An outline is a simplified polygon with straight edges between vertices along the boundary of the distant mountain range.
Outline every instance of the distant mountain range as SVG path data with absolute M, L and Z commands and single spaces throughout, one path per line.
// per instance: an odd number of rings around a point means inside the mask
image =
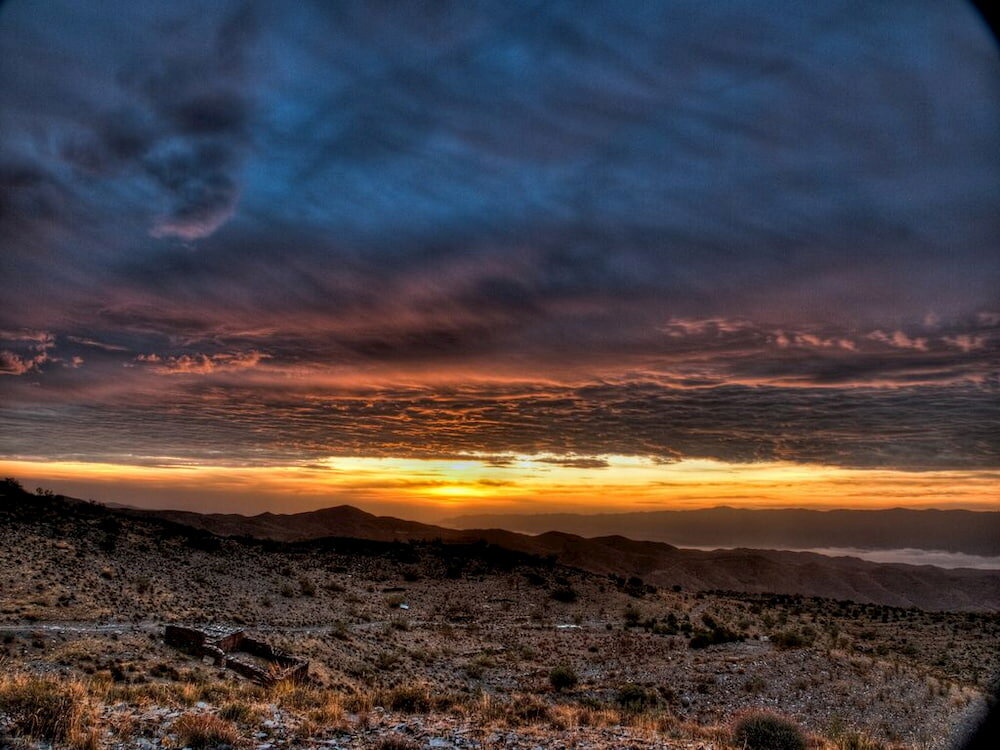
M 163 519 L 224 536 L 244 536 L 292 542 L 328 537 L 345 537 L 384 541 L 439 541 L 455 543 L 483 542 L 530 554 L 556 557 L 561 563 L 602 574 L 641 578 L 646 582 L 663 587 L 680 586 L 687 590 L 723 590 L 796 594 L 927 609 L 1000 610 L 1000 571 L 950 570 L 928 566 L 873 563 L 850 557 L 833 558 L 813 553 L 746 549 L 703 551 L 679 548 L 665 543 L 629 539 L 622 536 L 585 537 L 561 532 L 549 532 L 533 536 L 497 529 L 452 529 L 388 517 L 378 517 L 348 505 L 304 513 L 243 516 L 232 514 L 203 514 L 181 511 L 120 510 L 122 514 Z
M 778 549 L 810 549 L 829 548 L 941 550 L 975 555 L 1000 556 L 1000 512 L 977 512 L 962 510 L 918 510 L 904 509 L 870 510 L 743 509 L 719 507 L 711 509 L 598 514 L 468 515 L 447 519 L 442 525 L 461 529 L 498 528 L 530 534 L 558 531 L 585 536 L 621 535 L 636 540 L 658 541 L 680 546 L 707 547 L 748 547 Z

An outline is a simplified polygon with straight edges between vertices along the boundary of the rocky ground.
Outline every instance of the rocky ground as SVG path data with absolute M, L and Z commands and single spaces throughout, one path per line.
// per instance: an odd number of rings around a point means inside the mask
M 0 518 L 0 655 L 7 678 L 76 686 L 92 733 L 76 737 L 78 747 L 196 747 L 201 723 L 218 731 L 204 746 L 291 747 L 690 747 L 727 745 L 733 720 L 746 710 L 765 709 L 790 717 L 820 745 L 874 746 L 944 747 L 958 724 L 981 709 L 987 682 L 1000 668 L 997 614 L 929 612 L 798 597 L 655 589 L 640 581 L 608 578 L 486 546 L 331 541 L 289 545 L 210 537 L 174 526 L 119 519 L 105 510 L 83 508 Z M 167 622 L 218 623 L 241 627 L 311 661 L 311 684 L 264 689 L 164 644 L 162 627 Z M 572 678 L 557 684 L 554 671 Z M 7 716 L 6 733 L 18 735 Z

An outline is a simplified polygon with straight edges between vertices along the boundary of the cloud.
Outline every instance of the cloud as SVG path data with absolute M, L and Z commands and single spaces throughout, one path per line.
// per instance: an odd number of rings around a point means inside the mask
M 49 351 L 55 346 L 55 337 L 51 332 L 24 329 L 20 331 L 0 330 L 0 341 L 13 345 L 18 348 L 14 350 L 6 349 L 0 350 L 0 375 L 21 375 L 40 372 L 41 366 L 48 362 L 61 362 L 59 358 L 53 358 Z
M 250 461 L 354 452 L 368 454 L 549 453 L 554 460 L 599 463 L 607 452 L 749 461 L 772 457 L 850 465 L 981 466 L 996 462 L 993 396 L 998 381 L 1000 142 L 996 127 L 1000 103 L 995 46 L 971 7 L 934 3 L 919 12 L 826 0 L 777 14 L 769 3 L 486 2 L 385 8 L 366 2 L 285 4 L 264 1 L 212 3 L 7 4 L 0 18 L 0 131 L 0 328 L 44 332 L 49 339 L 2 338 L 0 372 L 31 376 L 0 378 L 0 417 L 8 453 L 218 455 Z
M 159 374 L 207 374 L 240 370 L 256 367 L 262 360 L 270 356 L 258 351 L 245 352 L 184 355 L 162 357 L 156 354 L 142 354 L 135 357 L 136 362 L 153 365 L 152 370 Z
M 90 338 L 70 335 L 68 335 L 66 340 L 72 343 L 109 352 L 121 352 L 128 351 L 127 347 L 119 345 L 95 340 Z
M 898 330 L 891 333 L 886 333 L 880 330 L 875 330 L 867 336 L 873 340 L 882 342 L 901 349 L 913 349 L 921 351 L 927 351 L 928 346 L 926 338 L 912 338 L 902 331 Z
M 908 470 L 988 468 L 995 465 L 1000 445 L 994 426 L 1000 416 L 997 384 L 879 388 L 795 388 L 732 386 L 676 388 L 652 382 L 594 383 L 571 387 L 540 383 L 459 385 L 447 387 L 305 389 L 291 384 L 224 382 L 206 376 L 188 379 L 165 378 L 164 389 L 110 393 L 60 405 L 49 400 L 44 411 L 33 407 L 40 395 L 27 391 L 16 406 L 0 410 L 0 452 L 10 455 L 101 456 L 127 461 L 140 443 L 144 454 L 214 462 L 223 446 L 226 460 L 259 464 L 326 459 L 330 455 L 434 458 L 493 457 L 501 464 L 520 454 L 544 455 L 554 463 L 599 469 L 606 454 L 649 456 L 669 463 L 683 458 L 708 458 L 731 462 L 786 461 L 864 468 L 887 467 Z
M 0 350 L 0 375 L 20 375 L 38 370 L 39 366 L 49 359 L 46 354 L 42 354 L 31 357 L 22 356 L 8 350 Z

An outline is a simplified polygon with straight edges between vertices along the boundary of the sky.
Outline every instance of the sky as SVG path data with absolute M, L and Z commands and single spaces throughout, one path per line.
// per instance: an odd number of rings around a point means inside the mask
M 426 520 L 465 511 L 627 510 L 720 505 L 820 507 L 1000 507 L 1000 55 L 985 25 L 967 2 L 816 2 L 777 6 L 770 2 L 300 2 L 12 2 L 0 11 L 0 473 L 70 494 L 138 505 L 238 512 L 297 511 L 344 503 Z

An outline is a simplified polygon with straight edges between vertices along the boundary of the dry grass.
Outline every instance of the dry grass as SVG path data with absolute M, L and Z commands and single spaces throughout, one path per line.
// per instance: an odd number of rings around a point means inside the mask
M 63 744 L 81 750 L 96 747 L 97 736 L 88 726 L 93 718 L 93 711 L 86 687 L 79 681 L 60 680 L 49 677 L 40 677 L 18 672 L 8 672 L 0 678 L 0 711 L 4 714 L 11 729 L 15 734 L 23 737 Z
M 352 694 L 315 685 L 283 683 L 267 689 L 248 683 L 224 680 L 175 683 L 114 684 L 99 676 L 77 681 L 13 673 L 0 678 L 0 711 L 19 738 L 46 741 L 75 750 L 97 750 L 104 735 L 125 743 L 154 727 L 146 727 L 128 707 L 181 707 L 205 700 L 213 708 L 185 713 L 168 726 L 179 745 L 193 748 L 240 747 L 248 730 L 257 726 L 271 706 L 279 706 L 289 719 L 289 739 L 302 743 L 367 726 L 373 709 L 380 706 L 393 713 L 421 715 L 430 719 L 448 713 L 483 729 L 491 727 L 538 732 L 573 732 L 592 729 L 625 729 L 654 743 L 665 740 L 692 740 L 748 750 L 804 750 L 807 746 L 833 750 L 883 750 L 879 743 L 862 734 L 831 732 L 828 740 L 808 736 L 783 717 L 752 712 L 736 716 L 730 726 L 708 726 L 682 720 L 661 704 L 626 705 L 614 700 L 604 704 L 586 700 L 553 702 L 542 695 L 528 692 L 499 697 L 482 692 L 477 696 L 454 697 L 434 691 L 429 685 L 415 681 L 388 688 L 359 690 Z M 392 735 L 384 739 L 384 747 L 409 747 L 407 737 Z M 104 719 L 97 719 L 103 703 Z
M 173 724 L 171 728 L 178 738 L 182 746 L 192 748 L 196 750 L 205 750 L 223 745 L 236 746 L 241 744 L 241 735 L 236 726 L 232 723 L 213 714 L 203 713 L 188 713 L 179 717 Z

